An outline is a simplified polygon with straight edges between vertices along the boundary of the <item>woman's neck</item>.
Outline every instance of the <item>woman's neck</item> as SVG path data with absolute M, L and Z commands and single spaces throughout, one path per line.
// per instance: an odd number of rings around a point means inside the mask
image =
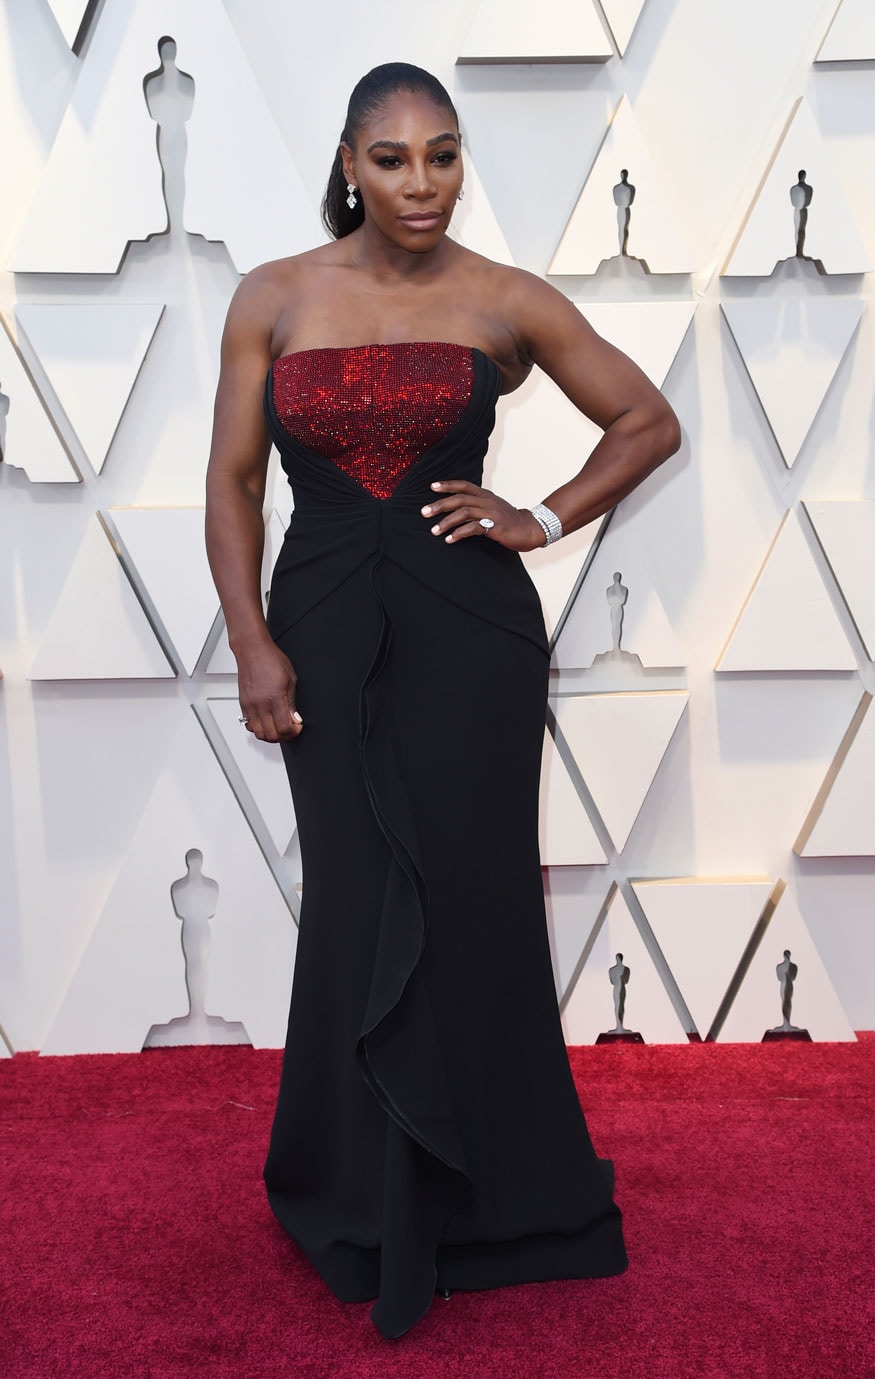
M 384 283 L 393 281 L 409 283 L 429 281 L 443 273 L 457 250 L 456 244 L 444 235 L 435 247 L 415 252 L 398 245 L 377 229 L 371 227 L 366 220 L 363 225 L 345 239 L 349 265 Z

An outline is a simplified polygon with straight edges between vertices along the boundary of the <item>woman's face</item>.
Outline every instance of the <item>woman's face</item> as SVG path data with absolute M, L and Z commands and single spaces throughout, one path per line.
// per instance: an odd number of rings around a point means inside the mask
M 354 148 L 343 145 L 344 171 L 348 181 L 357 186 L 365 208 L 368 226 L 398 246 L 418 253 L 435 247 L 447 229 L 462 185 L 463 173 L 460 136 L 455 120 L 448 111 L 421 95 L 401 91 L 388 99 L 384 106 L 357 131 Z

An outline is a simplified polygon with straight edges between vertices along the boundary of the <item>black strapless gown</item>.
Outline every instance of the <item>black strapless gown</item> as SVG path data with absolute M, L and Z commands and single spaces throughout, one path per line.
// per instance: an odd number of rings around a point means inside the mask
M 371 1318 L 385 1336 L 399 1336 L 427 1310 L 437 1288 L 466 1289 L 617 1273 L 627 1265 L 610 1163 L 594 1153 L 570 1073 L 551 971 L 538 848 L 538 788 L 548 677 L 547 644 L 538 596 L 518 556 L 485 536 L 447 545 L 420 514 L 435 477 L 480 480 L 502 376 L 494 362 L 478 350 L 422 343 L 300 353 L 274 363 L 266 387 L 265 414 L 295 494 L 295 511 L 273 575 L 268 617 L 271 634 L 296 667 L 304 732 L 283 750 L 295 803 L 303 860 L 303 901 L 285 1058 L 265 1174 L 270 1206 L 336 1295 L 347 1302 L 375 1299 Z M 296 380 L 305 384 L 305 413 L 288 426 Z M 309 407 L 313 448 L 304 443 Z M 381 465 L 392 480 L 380 489 Z

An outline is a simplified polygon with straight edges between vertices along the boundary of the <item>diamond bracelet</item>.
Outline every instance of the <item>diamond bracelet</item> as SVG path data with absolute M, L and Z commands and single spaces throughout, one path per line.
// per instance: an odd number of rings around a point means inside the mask
M 561 521 L 555 512 L 541 502 L 530 509 L 530 510 L 544 532 L 546 538 L 545 545 L 548 546 L 559 540 L 564 535 Z

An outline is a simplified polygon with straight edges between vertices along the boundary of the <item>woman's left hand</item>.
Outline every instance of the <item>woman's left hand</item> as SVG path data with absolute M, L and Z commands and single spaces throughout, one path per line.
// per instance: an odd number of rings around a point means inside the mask
M 530 510 L 516 508 L 490 491 L 464 480 L 445 480 L 430 485 L 436 496 L 421 510 L 423 517 L 432 521 L 431 531 L 434 536 L 452 544 L 469 537 L 486 538 L 517 552 L 526 552 L 545 545 L 545 533 Z M 480 519 L 486 519 L 491 525 L 484 527 Z

